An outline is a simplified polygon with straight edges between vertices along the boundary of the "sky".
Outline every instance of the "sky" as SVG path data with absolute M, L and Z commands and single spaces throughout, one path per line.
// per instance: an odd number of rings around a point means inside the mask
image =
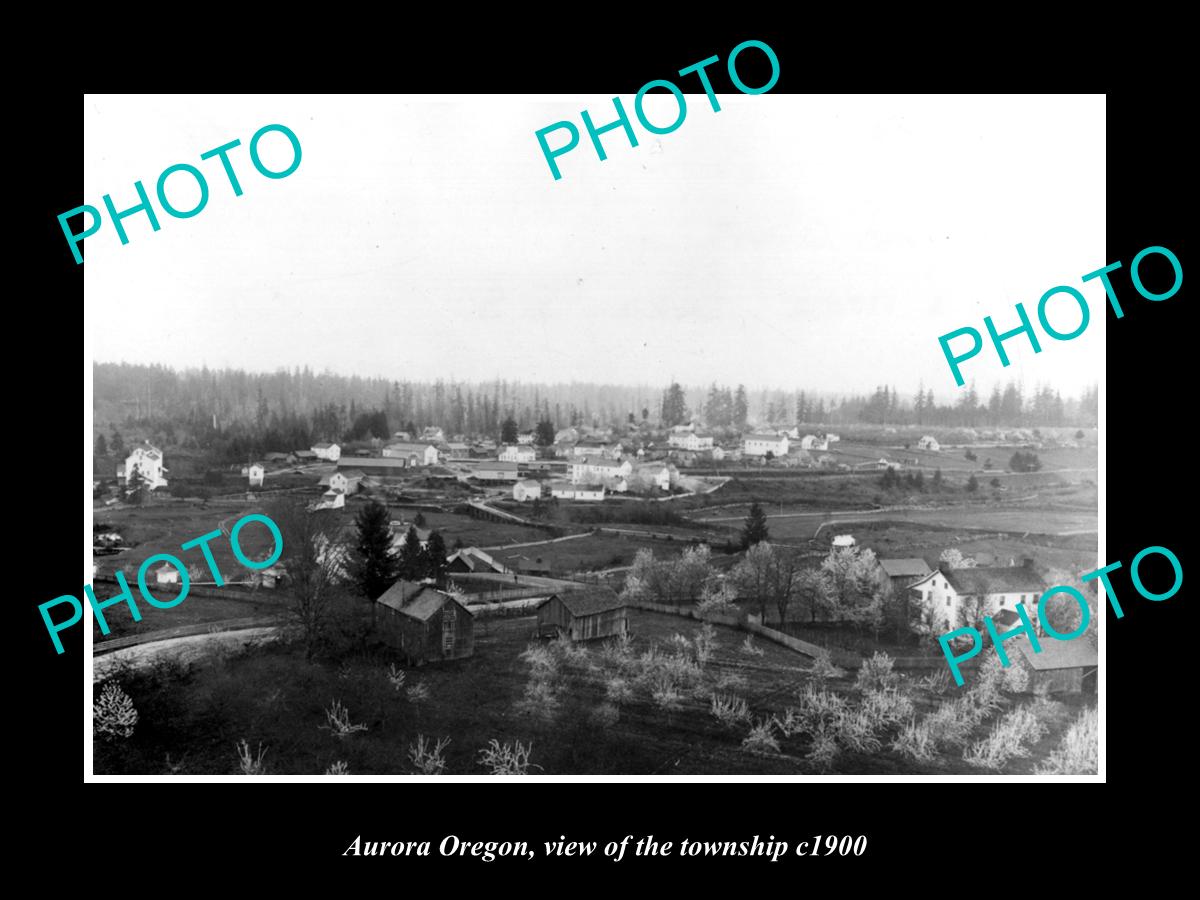
M 1019 325 L 1014 303 L 1022 302 L 1035 323 L 1038 298 L 1057 284 L 1075 287 L 1088 299 L 1093 319 L 1081 338 L 1061 343 L 1038 333 L 1044 350 L 1036 356 L 1023 336 L 1005 342 L 1013 364 L 1003 369 L 990 345 L 962 369 L 984 395 L 997 380 L 1052 385 L 1069 397 L 1104 377 L 1104 288 L 1080 277 L 1112 261 L 1105 258 L 1105 104 L 1103 96 L 993 97 L 719 95 L 720 113 L 701 94 L 688 96 L 685 122 L 669 135 L 650 135 L 633 116 L 633 97 L 622 96 L 640 145 L 632 148 L 620 128 L 602 136 L 608 159 L 598 160 L 579 116 L 587 108 L 598 126 L 616 118 L 611 96 L 85 96 L 85 202 L 101 209 L 107 193 L 119 211 L 138 203 L 133 183 L 141 179 L 161 221 L 156 233 L 141 212 L 124 220 L 130 242 L 123 247 L 109 218 L 85 244 L 86 351 L 94 360 L 271 370 L 298 367 L 389 378 L 709 384 L 860 393 L 888 383 L 909 394 L 920 383 L 951 401 L 958 392 L 937 337 L 992 315 L 1000 331 Z M 160 172 L 179 162 L 199 167 L 209 186 L 209 204 L 191 219 L 166 216 L 153 193 Z M 303 147 L 300 166 L 287 178 L 266 179 L 252 167 L 247 148 L 255 130 L 277 122 L 292 128 Z M 581 144 L 558 159 L 563 178 L 553 180 L 534 133 L 560 120 L 574 121 Z M 199 154 L 238 138 L 229 156 L 245 193 L 236 198 L 217 158 L 201 162 Z M 260 145 L 265 165 L 282 170 L 292 159 L 287 139 L 273 132 Z M 168 179 L 167 196 L 178 209 L 194 206 L 199 190 L 186 173 Z M 1050 306 L 1050 322 L 1065 333 L 1079 324 L 1078 308 L 1060 296 Z M 651 95 L 645 106 L 650 121 L 667 124 L 678 114 L 670 94 Z

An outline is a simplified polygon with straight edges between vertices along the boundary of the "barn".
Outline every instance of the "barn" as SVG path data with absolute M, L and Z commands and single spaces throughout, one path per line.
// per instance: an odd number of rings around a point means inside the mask
M 572 641 L 582 641 L 620 636 L 628 632 L 627 611 L 624 602 L 613 590 L 601 587 L 593 587 L 582 590 L 554 594 L 537 607 L 538 636 L 553 636 L 560 633 L 568 635 Z
M 410 664 L 415 664 L 465 658 L 473 654 L 473 614 L 453 597 L 429 585 L 399 580 L 376 600 L 381 608 L 379 632 L 387 645 L 400 651 Z
M 1038 640 L 1042 651 L 1036 654 L 1023 634 L 1018 639 L 1019 651 L 1030 671 L 1029 689 L 1033 690 L 1039 685 L 1047 684 L 1051 693 L 1060 692 L 1077 693 L 1097 690 L 1097 649 L 1085 637 L 1063 641 L 1046 636 Z

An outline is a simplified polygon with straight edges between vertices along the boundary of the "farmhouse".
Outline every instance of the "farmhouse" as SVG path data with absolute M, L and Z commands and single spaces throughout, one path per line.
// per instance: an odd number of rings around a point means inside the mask
M 918 442 L 918 449 L 930 451 L 940 451 L 940 444 L 933 436 L 925 435 Z
M 532 479 L 528 479 L 517 482 L 513 487 L 513 498 L 520 502 L 535 500 L 541 497 L 542 488 L 540 482 Z
M 612 589 L 600 587 L 590 587 L 582 590 L 554 594 L 537 607 L 538 633 L 542 636 L 565 634 L 573 641 L 581 641 L 620 636 L 628 632 L 627 611 L 624 602 Z
M 486 461 L 479 461 L 474 470 L 473 474 L 476 479 L 487 481 L 515 481 L 519 478 L 517 462 L 484 460 Z
M 1039 640 L 1041 652 L 1035 654 L 1025 635 L 1018 637 L 1017 647 L 1030 671 L 1029 689 L 1033 690 L 1041 684 L 1046 684 L 1051 692 L 1079 693 L 1083 690 L 1096 690 L 1098 660 L 1096 648 L 1084 637 L 1066 641 L 1045 637 Z M 1009 651 L 1010 658 L 1014 655 Z
M 893 588 L 898 594 L 902 589 L 906 589 L 927 576 L 932 570 L 923 558 L 909 558 L 885 559 L 879 558 L 878 563 L 890 580 Z
M 811 450 L 826 451 L 829 449 L 828 444 L 828 439 L 824 436 L 819 436 L 811 434 L 807 434 L 801 439 L 800 444 L 801 449 L 806 450 Z
M 470 457 L 470 448 L 466 443 L 460 442 L 449 442 L 446 446 L 446 451 L 448 458 L 455 459 L 466 459 Z
M 311 451 L 316 458 L 337 462 L 341 455 L 341 449 L 338 444 L 329 442 L 320 442 L 312 446 Z
M 437 465 L 439 459 L 437 447 L 431 442 L 420 442 L 416 443 L 402 442 L 393 442 L 384 447 L 382 454 L 384 458 L 404 460 L 409 467 Z
M 125 461 L 123 474 L 119 469 L 118 475 L 124 478 L 127 484 L 133 471 L 137 470 L 145 481 L 145 486 L 150 490 L 167 486 L 167 480 L 162 474 L 167 471 L 163 464 L 163 456 L 161 451 L 148 443 L 143 443 L 133 449 Z
M 552 498 L 572 500 L 600 501 L 604 499 L 605 490 L 603 486 L 592 486 L 558 481 L 548 483 Z
M 455 552 L 447 558 L 447 571 L 451 573 L 493 573 L 506 574 L 508 569 L 488 554 L 476 547 L 466 547 Z
M 180 584 L 180 574 L 178 569 L 164 561 L 163 565 L 154 570 L 156 584 Z
M 1034 607 L 1045 587 L 1032 568 L 1032 560 L 1026 560 L 1024 565 L 1012 567 L 983 567 L 937 570 L 909 585 L 916 599 L 925 609 L 934 628 L 952 629 L 963 626 L 979 627 L 982 615 L 994 616 L 1004 610 L 1013 610 L 1017 603 L 1025 603 L 1027 611 L 1035 614 Z
M 789 445 L 787 436 L 770 433 L 753 433 L 744 435 L 743 440 L 743 451 L 746 456 L 764 456 L 769 453 L 776 457 L 787 455 Z
M 317 503 L 311 508 L 315 511 L 329 509 L 339 509 L 344 508 L 346 493 L 332 489 L 325 492 Z
M 639 466 L 635 473 L 637 478 L 641 483 L 658 488 L 663 491 L 669 491 L 673 478 L 678 476 L 672 466 L 660 463 L 651 463 Z
M 264 464 L 255 462 L 248 467 L 248 478 L 250 487 L 263 486 L 265 471 Z
M 530 444 L 518 444 L 516 445 L 505 445 L 498 455 L 500 461 L 524 463 L 533 462 L 536 458 L 536 449 Z
M 399 580 L 376 600 L 384 612 L 380 619 L 379 629 L 385 643 L 401 652 L 408 662 L 417 664 L 470 657 L 473 653 L 473 614 L 453 597 L 428 585 Z

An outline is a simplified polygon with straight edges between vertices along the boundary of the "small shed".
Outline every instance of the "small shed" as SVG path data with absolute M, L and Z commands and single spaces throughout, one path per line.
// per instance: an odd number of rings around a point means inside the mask
M 154 570 L 155 576 L 155 580 L 157 584 L 181 584 L 180 571 L 174 566 L 164 561 L 162 565 Z
M 621 636 L 629 631 L 626 605 L 612 589 L 600 587 L 593 587 L 582 590 L 552 595 L 537 607 L 538 636 L 550 636 L 565 633 L 573 642 Z
M 473 614 L 452 596 L 429 585 L 401 580 L 395 583 L 377 599 L 382 614 L 379 621 L 379 632 L 387 645 L 401 652 L 410 665 L 463 658 L 473 656 Z
M 850 548 L 856 546 L 857 542 L 853 535 L 849 534 L 843 534 L 839 535 L 835 535 L 832 540 L 832 546 L 836 548 Z
M 261 487 L 263 484 L 265 473 L 265 469 L 262 463 L 257 462 L 250 465 L 247 470 L 249 482 L 249 486 L 254 487 L 256 486 Z
M 1051 692 L 1077 693 L 1096 690 L 1098 663 L 1097 651 L 1085 636 L 1065 641 L 1046 636 L 1039 639 L 1041 653 L 1034 653 L 1027 639 L 1022 635 L 1019 639 L 1019 651 L 1030 670 L 1030 691 L 1040 684 L 1047 684 Z

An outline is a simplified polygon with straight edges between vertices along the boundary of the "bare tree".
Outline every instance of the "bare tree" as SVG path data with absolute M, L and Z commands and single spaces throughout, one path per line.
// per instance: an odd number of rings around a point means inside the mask
M 283 540 L 283 560 L 291 582 L 292 616 L 302 630 L 307 661 L 311 661 L 323 639 L 331 618 L 331 607 L 343 590 L 344 550 L 330 519 L 310 510 L 301 502 L 288 499 L 273 504 L 268 515 L 279 527 Z

